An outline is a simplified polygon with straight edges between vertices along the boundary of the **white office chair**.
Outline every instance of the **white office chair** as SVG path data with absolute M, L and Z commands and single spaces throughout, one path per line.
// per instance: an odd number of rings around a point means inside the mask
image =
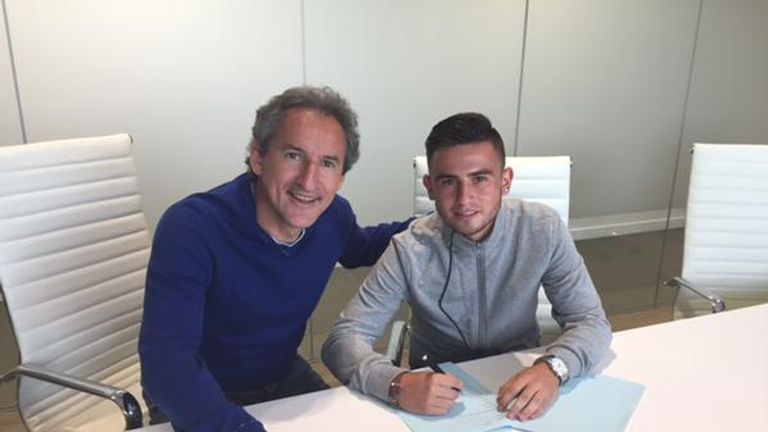
M 541 203 L 553 208 L 567 226 L 569 214 L 571 159 L 567 156 L 552 156 L 550 157 L 506 157 L 506 166 L 512 167 L 514 174 L 510 190 L 505 196 Z M 430 200 L 426 189 L 423 185 L 422 179 L 428 172 L 427 159 L 424 155 L 414 158 L 414 215 L 423 216 L 434 210 L 434 202 Z M 552 342 L 563 330 L 552 317 L 552 306 L 541 287 L 539 293 L 539 302 L 536 314 L 542 336 L 542 343 Z M 399 366 L 408 325 L 404 322 L 396 321 L 393 325 L 391 335 L 387 349 L 387 355 Z
M 0 377 L 0 383 L 19 377 L 19 412 L 28 430 L 79 431 L 110 431 L 141 427 L 143 414 L 137 399 L 140 395 L 137 340 L 142 312 L 144 284 L 150 242 L 141 202 L 129 135 L 122 135 L 55 141 L 13 146 L 0 146 L 0 285 L 18 346 L 21 364 Z
M 682 275 L 666 282 L 670 286 L 680 287 L 675 304 L 675 318 L 683 318 L 730 309 L 768 302 L 768 145 L 708 144 L 697 143 L 692 146 L 693 155 L 686 218 Z

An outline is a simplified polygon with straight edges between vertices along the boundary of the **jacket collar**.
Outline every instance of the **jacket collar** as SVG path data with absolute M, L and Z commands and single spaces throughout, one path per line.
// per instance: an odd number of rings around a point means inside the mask
M 435 213 L 440 225 L 440 233 L 447 248 L 451 241 L 451 236 L 453 236 L 453 244 L 462 248 L 473 248 L 479 246 L 485 248 L 494 248 L 501 243 L 502 239 L 509 228 L 510 213 L 508 199 L 502 199 L 499 209 L 490 232 L 486 238 L 480 242 L 476 242 L 456 232 L 449 226 Z

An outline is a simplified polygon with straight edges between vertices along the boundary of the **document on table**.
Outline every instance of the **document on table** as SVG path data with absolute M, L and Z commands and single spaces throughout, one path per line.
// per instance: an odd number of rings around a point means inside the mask
M 456 376 L 463 381 L 465 386 L 456 404 L 446 416 L 422 416 L 399 411 L 398 415 L 413 432 L 484 432 L 502 430 L 533 432 L 568 431 L 611 432 L 624 430 L 643 393 L 644 387 L 637 383 L 605 376 L 578 378 L 570 380 L 561 387 L 558 399 L 543 417 L 525 422 L 512 421 L 496 410 L 496 394 L 483 386 L 480 382 L 453 363 L 444 363 L 440 365 L 446 373 Z

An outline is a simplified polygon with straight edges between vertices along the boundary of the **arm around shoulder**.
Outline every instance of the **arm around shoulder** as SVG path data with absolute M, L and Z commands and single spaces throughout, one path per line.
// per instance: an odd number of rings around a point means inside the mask
M 339 197 L 339 211 L 343 213 L 346 220 L 345 226 L 350 227 L 346 243 L 341 257 L 339 261 L 345 268 L 354 268 L 362 266 L 371 266 L 375 264 L 387 247 L 394 235 L 406 229 L 414 218 L 412 217 L 400 222 L 381 223 L 377 225 L 363 227 L 359 226 L 355 215 L 349 204 L 345 199 Z

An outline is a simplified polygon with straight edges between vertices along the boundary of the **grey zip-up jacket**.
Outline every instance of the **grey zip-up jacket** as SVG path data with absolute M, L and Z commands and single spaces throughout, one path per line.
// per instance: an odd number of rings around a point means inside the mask
M 516 350 L 533 348 L 539 345 L 540 333 L 535 317 L 539 286 L 543 285 L 547 296 L 553 305 L 553 317 L 564 329 L 563 334 L 545 350 L 566 362 L 571 378 L 590 372 L 600 361 L 611 341 L 611 330 L 592 281 L 565 225 L 554 211 L 545 206 L 507 198 L 502 203 L 491 232 L 484 240 L 478 243 L 452 231 L 436 213 L 414 221 L 408 229 L 396 236 L 335 324 L 323 347 L 322 358 L 335 376 L 352 389 L 387 401 L 390 381 L 404 369 L 393 366 L 389 358 L 375 352 L 372 347 L 402 303 L 406 302 L 412 307 L 411 365 L 418 364 L 424 352 L 436 361 L 461 361 Z M 447 314 L 440 310 L 438 303 L 445 287 L 442 305 Z

